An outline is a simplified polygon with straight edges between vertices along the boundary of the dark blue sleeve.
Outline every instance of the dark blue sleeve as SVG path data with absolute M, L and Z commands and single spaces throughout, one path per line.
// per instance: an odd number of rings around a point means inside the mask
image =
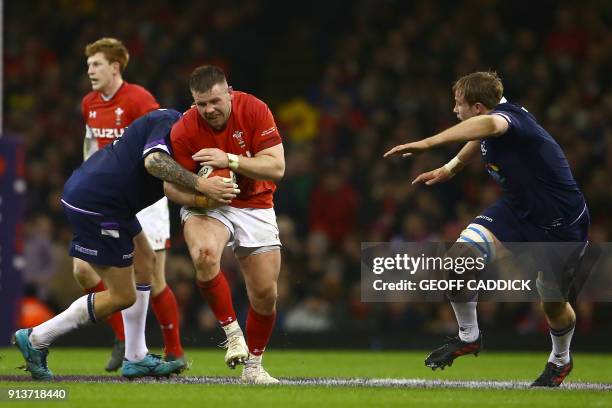
M 181 115 L 178 111 L 161 109 L 152 114 L 151 114 L 149 118 L 152 122 L 151 127 L 147 136 L 142 155 L 143 158 L 155 151 L 162 151 L 172 156 L 172 151 L 169 137 L 171 129 L 174 124 L 181 116 Z
M 489 114 L 492 115 L 496 115 L 503 118 L 507 122 L 509 126 L 508 130 L 502 137 L 510 133 L 523 134 L 524 126 L 524 122 L 525 118 L 518 112 L 512 109 L 509 109 L 504 106 L 506 104 L 501 104 L 494 108 Z

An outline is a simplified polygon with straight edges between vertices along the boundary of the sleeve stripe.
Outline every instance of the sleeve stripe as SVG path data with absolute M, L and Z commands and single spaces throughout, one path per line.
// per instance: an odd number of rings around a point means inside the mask
M 261 151 L 266 149 L 277 145 L 282 143 L 282 141 L 280 137 L 276 137 L 262 142 L 258 147 L 258 150 L 254 153 L 256 154 Z
M 265 136 L 274 132 L 278 130 L 277 129 L 275 126 L 271 128 L 266 130 L 262 131 L 261 136 Z
M 154 150 L 161 150 L 165 152 L 170 155 L 172 155 L 171 154 L 168 148 L 165 144 L 161 143 L 158 144 L 148 147 L 147 146 L 143 152 L 143 157 L 147 155 L 149 153 Z
M 499 112 L 494 112 L 493 115 L 497 115 L 503 118 L 510 124 L 512 124 L 512 122 L 509 116 L 503 113 Z
M 147 150 L 148 148 L 162 144 L 164 145 L 166 144 L 164 139 L 162 138 L 161 138 L 148 142 L 149 143 L 145 144 L 144 149 Z

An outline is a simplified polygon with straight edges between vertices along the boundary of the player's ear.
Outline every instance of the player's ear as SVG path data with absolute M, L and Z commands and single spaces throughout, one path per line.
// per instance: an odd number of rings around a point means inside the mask
M 230 94 L 230 98 L 234 99 L 233 98 L 233 88 L 232 86 L 228 86 L 228 93 Z
M 113 71 L 119 74 L 121 74 L 121 67 L 119 62 L 115 61 L 116 62 L 113 62 L 109 65 L 112 67 Z
M 478 102 L 477 102 L 473 105 L 478 113 L 479 114 L 481 114 L 486 113 L 487 109 L 482 103 Z

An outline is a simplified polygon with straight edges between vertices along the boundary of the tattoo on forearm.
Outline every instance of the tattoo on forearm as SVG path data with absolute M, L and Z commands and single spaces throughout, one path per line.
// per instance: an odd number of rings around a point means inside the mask
M 167 154 L 159 152 L 154 152 L 147 156 L 146 161 L 146 167 L 150 174 L 165 181 L 195 190 L 197 183 L 197 176 L 185 169 Z

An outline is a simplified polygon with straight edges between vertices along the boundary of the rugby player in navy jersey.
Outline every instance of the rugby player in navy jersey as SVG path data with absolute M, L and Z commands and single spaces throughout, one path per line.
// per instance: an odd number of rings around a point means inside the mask
M 153 268 L 146 268 L 142 271 L 133 271 L 134 244 L 149 246 L 148 241 L 136 217 L 137 212 L 164 197 L 163 180 L 197 191 L 193 196 L 195 205 L 201 207 L 231 202 L 238 192 L 236 185 L 220 177 L 202 178 L 186 170 L 171 158 L 169 136 L 172 125 L 182 116 L 178 111 L 160 109 L 147 114 L 131 124 L 120 139 L 93 154 L 66 182 L 61 200 L 74 233 L 69 252 L 72 256 L 88 262 L 104 281 L 107 289 L 101 292 L 91 293 L 78 299 L 59 315 L 35 327 L 18 330 L 14 335 L 13 342 L 20 350 L 26 362 L 26 368 L 35 380 L 49 380 L 54 377 L 47 365 L 48 347 L 57 337 L 87 324 L 100 321 L 111 313 L 125 309 L 124 318 L 131 321 L 125 328 L 126 357 L 122 366 L 122 375 L 127 377 L 166 376 L 179 371 L 185 365 L 180 361 L 165 361 L 158 356 L 148 353 L 144 332 L 151 276 L 144 275 Z
M 423 183 L 427 185 L 448 181 L 469 162 L 481 156 L 490 175 L 501 185 L 502 196 L 472 221 L 461 234 L 458 242 L 474 243 L 473 247 L 491 260 L 497 248 L 501 250 L 503 242 L 576 242 L 582 252 L 586 246 L 589 223 L 589 215 L 585 200 L 574 179 L 563 151 L 551 135 L 541 127 L 527 110 L 503 98 L 503 84 L 495 72 L 475 72 L 459 79 L 453 86 L 455 101 L 454 111 L 462 122 L 431 137 L 415 142 L 399 145 L 386 152 L 384 157 L 396 154 L 408 156 L 445 144 L 465 142 L 464 146 L 453 159 L 442 167 L 423 173 L 416 177 L 412 184 Z M 575 325 L 576 317 L 570 303 L 558 298 L 541 303 L 549 326 L 552 343 L 552 350 L 543 373 L 533 382 L 532 386 L 559 386 L 572 369 L 573 363 L 569 348 Z M 450 366 L 455 358 L 467 354 L 478 354 L 482 346 L 482 338 L 477 322 L 476 297 L 459 299 L 448 294 L 459 326 L 459 334 L 427 357 L 425 364 L 433 369 Z M 540 294 L 544 299 L 547 288 L 546 280 L 539 276 L 537 284 Z

